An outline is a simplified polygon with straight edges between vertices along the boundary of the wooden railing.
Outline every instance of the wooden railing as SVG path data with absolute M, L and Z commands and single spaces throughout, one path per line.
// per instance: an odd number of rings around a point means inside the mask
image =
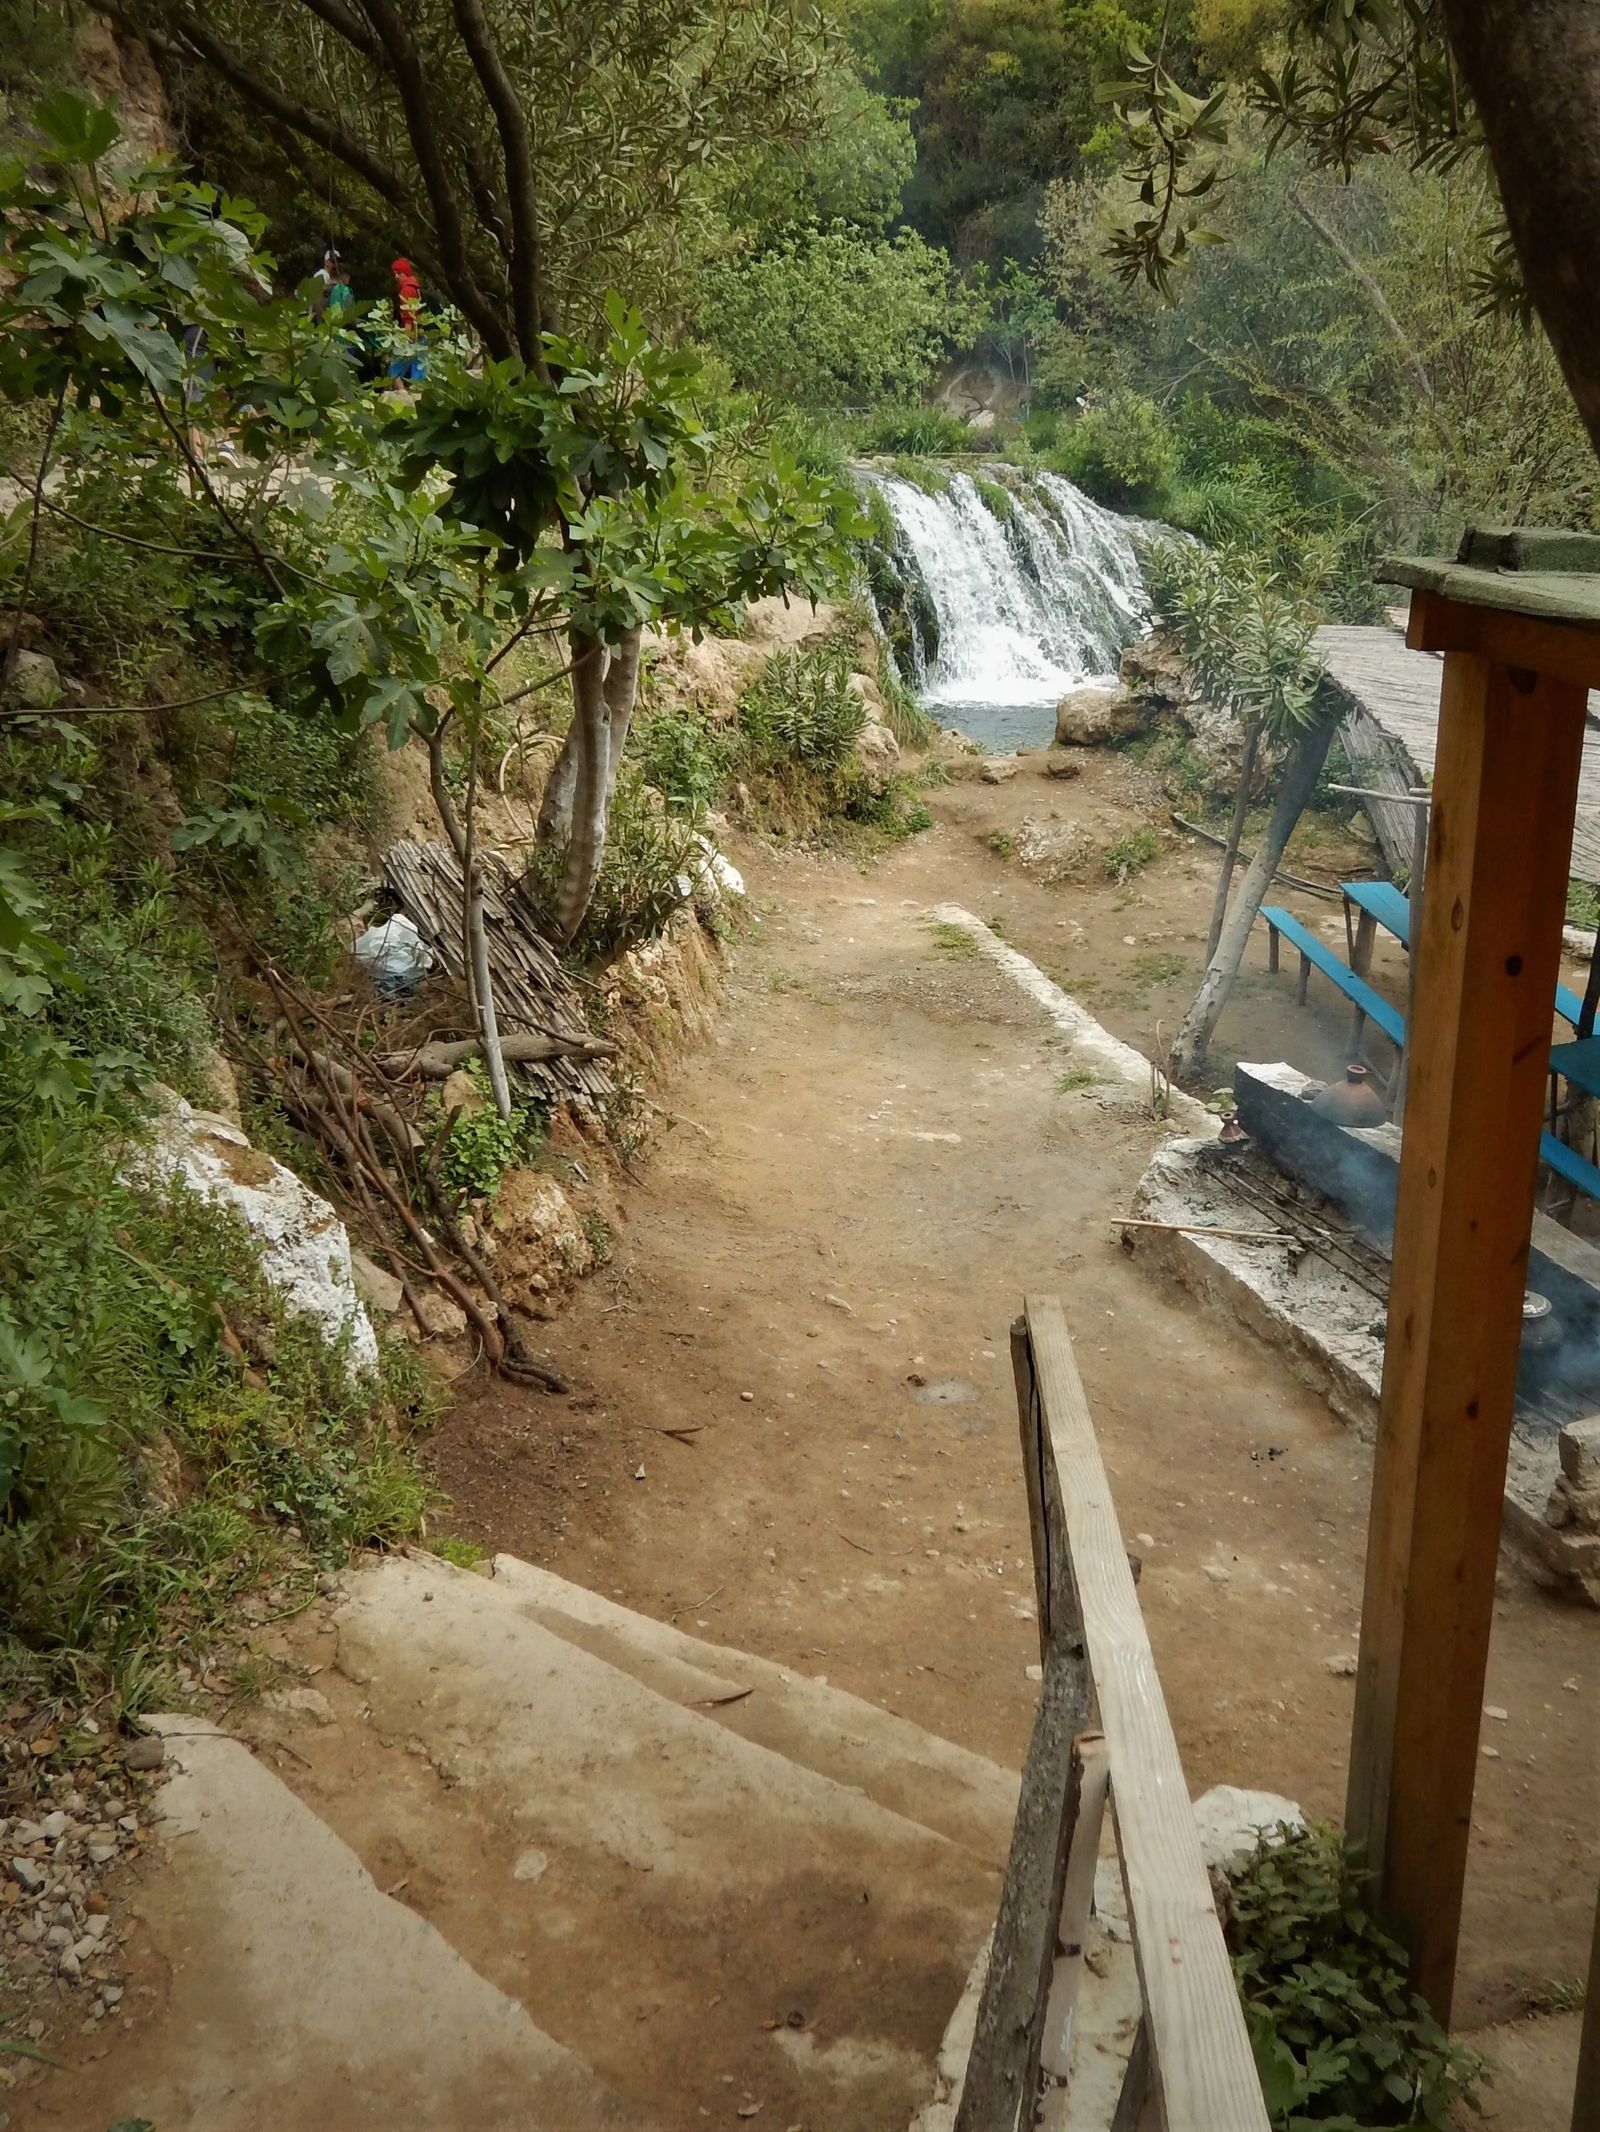
M 1153 2089 L 1166 2132 L 1268 2132 L 1268 2120 L 1182 1769 L 1061 1305 L 1054 1298 L 1033 1298 L 1011 1332 L 1032 1536 L 1043 1678 L 988 1969 L 956 2121 L 956 2132 L 1021 2132 L 1074 2126 L 1068 2077 L 1071 2032 L 1105 1802 L 1110 1798 L 1144 2014 L 1111 2132 L 1132 2132 Z

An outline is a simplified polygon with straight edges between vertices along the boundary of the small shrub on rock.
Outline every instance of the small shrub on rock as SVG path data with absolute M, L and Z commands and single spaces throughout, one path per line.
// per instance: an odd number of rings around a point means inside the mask
M 1407 1951 L 1374 1917 L 1366 1901 L 1367 1877 L 1353 1865 L 1340 1832 L 1314 1825 L 1281 1841 L 1264 1840 L 1229 1891 L 1227 1937 L 1267 2107 L 1275 2132 L 1311 2132 L 1320 2125 L 1346 2132 L 1443 2132 L 1458 2101 L 1476 2107 L 1475 2086 L 1484 2073 L 1484 2061 L 1454 2046 L 1407 1982 Z

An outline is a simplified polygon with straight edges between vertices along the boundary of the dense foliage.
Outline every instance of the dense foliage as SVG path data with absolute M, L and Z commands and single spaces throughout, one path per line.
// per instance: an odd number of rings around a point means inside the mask
M 1470 2053 L 1455 2047 L 1406 1983 L 1407 1952 L 1373 1915 L 1367 1904 L 1367 1877 L 1354 1866 L 1337 1831 L 1315 1827 L 1263 1843 L 1229 1892 L 1227 1935 L 1268 2110 L 1276 2132 L 1309 2132 L 1318 2125 L 1344 2132 L 1444 2132 L 1459 2101 L 1471 2101 L 1484 2067 Z

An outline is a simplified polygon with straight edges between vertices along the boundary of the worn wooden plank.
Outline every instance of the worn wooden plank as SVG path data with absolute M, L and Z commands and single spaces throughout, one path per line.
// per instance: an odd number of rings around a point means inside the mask
M 1171 1724 L 1164 1703 L 1109 1487 L 1059 1300 L 1030 1297 L 1025 1306 L 1038 1386 L 1059 1482 L 1070 1558 L 1100 1720 L 1112 1767 L 1112 1794 L 1130 1922 L 1168 2132 L 1266 2132 L 1268 2121 Z
M 1047 1657 L 1051 1636 L 1051 1541 L 1047 1515 L 1046 1479 L 1042 1459 L 1042 1438 L 1035 1383 L 1025 1321 L 1019 1318 L 1010 1327 L 1010 1343 L 1017 1400 L 1021 1455 L 1027 1497 L 1036 1600 L 1037 1623 L 1041 1662 Z
M 1329 625 L 1316 631 L 1315 648 L 1333 685 L 1349 707 L 1339 735 L 1360 782 L 1400 792 L 1430 781 L 1435 769 L 1441 672 L 1440 659 L 1433 651 L 1412 648 L 1391 628 Z M 1591 696 L 1571 856 L 1571 871 L 1583 881 L 1600 883 L 1600 696 Z M 1390 874 L 1399 874 L 1409 863 L 1412 833 L 1411 809 L 1375 801 L 1366 803 Z M 1528 623 L 1528 630 L 1549 633 L 1550 624 Z M 1592 645 L 1580 647 L 1585 657 L 1593 657 Z M 1575 637 L 1593 638 L 1591 632 L 1573 631 Z
M 1086 1666 L 1067 1644 L 1058 1640 L 1050 1646 L 1022 1782 L 1009 1857 L 954 2132 L 1008 2132 L 1031 2119 L 1030 2068 L 1036 2065 L 1037 2040 L 1043 2021 L 1067 1860 L 1077 1808 L 1075 1738 L 1084 1728 L 1090 1697 Z
M 1596 1898 L 1596 1910 L 1574 2098 L 1571 2132 L 1600 2132 L 1600 1898 Z
M 1103 1733 L 1082 1734 L 1074 1744 L 1078 1803 L 1065 1874 L 1046 2009 L 1038 2044 L 1038 2067 L 1063 2083 L 1069 2079 L 1074 2024 L 1093 1904 L 1095 1878 L 1110 1777 L 1109 1758 Z
M 1446 2025 L 1450 2012 L 1519 1345 L 1551 1022 L 1586 708 L 1582 687 L 1505 669 L 1466 653 L 1446 658 L 1407 1089 L 1346 1820 L 1379 1875 L 1384 1905 L 1408 1930 L 1416 1984 Z

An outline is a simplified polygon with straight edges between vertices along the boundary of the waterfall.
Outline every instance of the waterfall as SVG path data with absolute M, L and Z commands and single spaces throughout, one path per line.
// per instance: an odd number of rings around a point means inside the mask
M 883 499 L 894 525 L 893 555 L 879 560 L 872 586 L 881 624 L 923 703 L 978 738 L 996 745 L 1049 737 L 1049 708 L 1071 686 L 1115 676 L 1121 651 L 1144 627 L 1145 597 L 1132 534 L 1137 525 L 1093 503 L 1068 480 L 1047 472 L 1029 477 L 997 467 L 1005 477 L 1003 510 L 993 509 L 969 474 L 952 473 L 942 493 L 930 493 L 903 476 L 873 471 L 867 478 Z

